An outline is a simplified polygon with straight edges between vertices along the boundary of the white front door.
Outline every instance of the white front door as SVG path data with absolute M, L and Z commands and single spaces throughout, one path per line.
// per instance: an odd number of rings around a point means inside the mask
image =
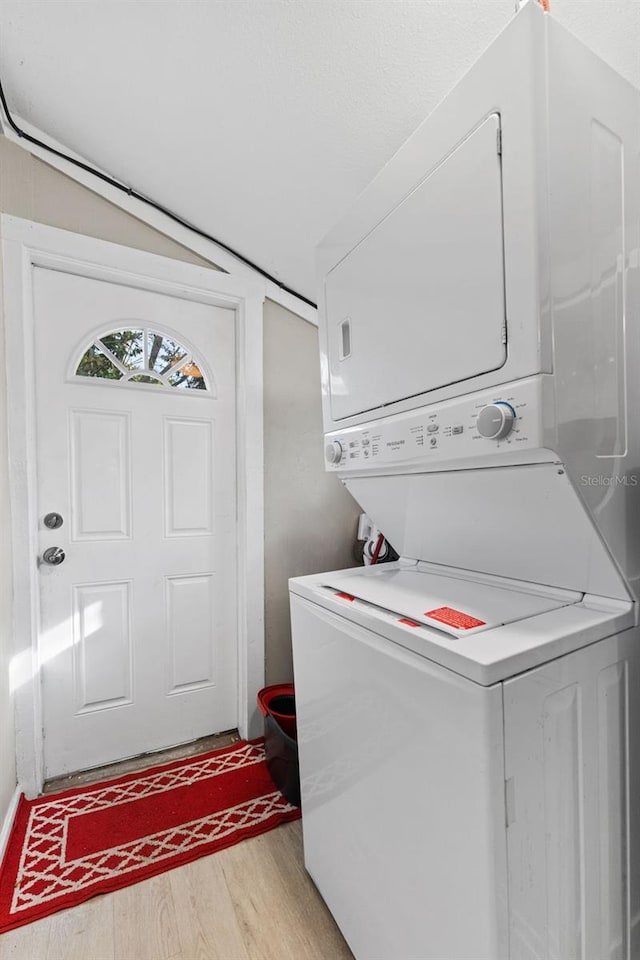
M 39 659 L 41 664 L 45 778 L 102 764 L 231 728 L 237 725 L 235 311 L 190 299 L 36 266 L 33 275 L 34 348 L 40 607 Z

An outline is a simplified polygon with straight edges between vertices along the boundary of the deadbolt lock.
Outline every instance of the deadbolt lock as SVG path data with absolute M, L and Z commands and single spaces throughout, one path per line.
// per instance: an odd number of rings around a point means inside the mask
M 63 525 L 63 518 L 60 514 L 55 512 L 51 512 L 46 514 L 44 518 L 44 525 L 49 529 L 57 529 Z

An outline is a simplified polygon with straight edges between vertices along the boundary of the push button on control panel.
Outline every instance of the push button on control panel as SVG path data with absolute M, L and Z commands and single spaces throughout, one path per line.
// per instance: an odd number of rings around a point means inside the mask
M 439 429 L 439 425 L 436 423 L 431 423 L 427 425 L 427 433 L 432 434 L 437 433 Z

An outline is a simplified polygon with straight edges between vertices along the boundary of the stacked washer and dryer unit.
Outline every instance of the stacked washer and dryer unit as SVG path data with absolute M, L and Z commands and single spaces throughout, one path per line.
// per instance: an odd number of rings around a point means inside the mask
M 319 248 L 321 341 L 327 464 L 399 552 L 397 563 L 294 579 L 290 582 L 306 865 L 358 960 L 637 960 L 640 956 L 639 603 L 640 582 L 640 94 L 534 3 L 527 4 L 447 98 L 399 151 Z

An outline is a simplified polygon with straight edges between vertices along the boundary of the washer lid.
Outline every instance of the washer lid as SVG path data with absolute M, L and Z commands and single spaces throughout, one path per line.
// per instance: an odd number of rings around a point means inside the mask
M 582 599 L 582 594 L 561 591 L 537 592 L 522 591 L 511 587 L 426 572 L 416 568 L 386 570 L 383 566 L 377 569 L 369 567 L 357 572 L 351 571 L 332 573 L 322 582 L 347 601 L 358 600 L 392 613 L 405 622 L 426 625 L 455 637 L 461 637 L 525 619 L 578 602 Z

